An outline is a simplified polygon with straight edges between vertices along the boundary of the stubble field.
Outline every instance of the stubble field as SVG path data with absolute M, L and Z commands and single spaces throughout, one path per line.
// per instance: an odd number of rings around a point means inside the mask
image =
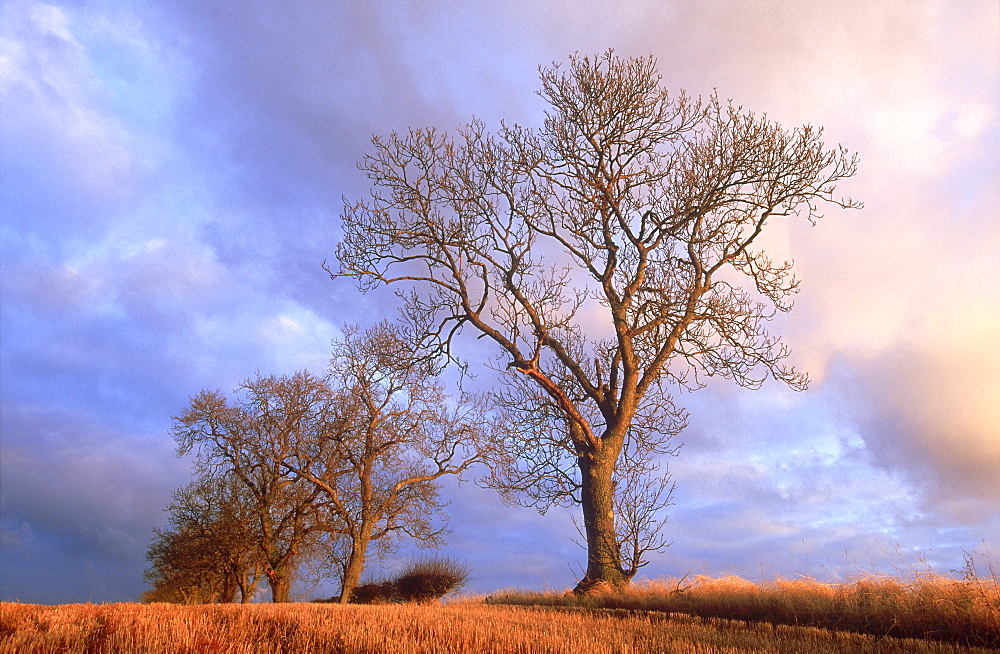
M 699 581 L 678 593 L 676 585 L 650 585 L 625 595 L 615 594 L 580 601 L 562 594 L 509 593 L 484 600 L 467 600 L 438 605 L 404 605 L 258 604 L 248 605 L 88 604 L 48 606 L 0 602 L 0 653 L 219 653 L 294 652 L 367 653 L 531 653 L 584 652 L 588 654 L 654 652 L 988 652 L 996 649 L 969 645 L 978 638 L 990 639 L 1000 632 L 1000 602 L 995 594 L 982 595 L 984 585 L 940 580 L 933 586 L 904 586 L 895 581 L 876 585 L 874 581 L 833 587 L 806 580 L 765 585 L 724 579 Z M 952 636 L 932 630 L 923 638 L 898 638 L 878 633 L 879 621 L 887 611 L 896 611 L 895 621 L 928 624 L 927 619 L 954 626 Z M 868 610 L 870 633 L 858 633 L 857 612 Z M 840 620 L 841 627 L 815 627 L 816 621 Z M 710 617 L 728 613 L 742 619 Z

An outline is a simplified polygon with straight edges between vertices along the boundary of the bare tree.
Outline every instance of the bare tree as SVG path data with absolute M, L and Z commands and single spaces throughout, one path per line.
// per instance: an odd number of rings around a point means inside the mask
M 250 603 L 263 574 L 264 563 L 254 539 L 254 502 L 247 492 L 245 486 L 232 476 L 218 478 L 202 476 L 189 485 L 175 492 L 173 501 L 167 510 L 171 513 L 173 524 L 197 529 L 202 535 L 204 544 L 217 561 L 216 571 L 227 579 L 223 600 L 232 602 L 238 591 L 241 603 Z
M 232 601 L 232 596 L 227 595 L 229 588 L 235 593 L 235 587 L 228 584 L 211 549 L 206 548 L 202 534 L 190 528 L 183 527 L 175 531 L 154 529 L 153 541 L 145 556 L 151 565 L 144 571 L 144 579 L 150 587 L 141 597 L 145 603 L 160 602 L 184 604 L 200 604 Z
M 404 535 L 427 545 L 438 545 L 442 531 L 437 479 L 445 475 L 459 475 L 478 459 L 482 419 L 474 403 L 462 398 L 449 402 L 430 362 L 415 351 L 397 327 L 383 323 L 363 332 L 346 327 L 344 341 L 335 344 L 328 382 L 335 398 L 336 415 L 321 429 L 282 432 L 289 439 L 276 444 L 274 456 L 289 472 L 312 485 L 321 496 L 316 503 L 329 513 L 328 523 L 339 547 L 331 552 L 339 556 L 342 602 L 348 601 L 360 578 L 372 544 L 383 554 L 390 552 Z
M 661 551 L 671 544 L 662 533 L 667 520 L 663 512 L 672 502 L 675 485 L 669 472 L 655 474 L 659 470 L 653 469 L 646 474 L 634 473 L 628 476 L 617 476 L 615 482 L 614 506 L 616 513 L 616 542 L 623 567 L 629 577 L 633 577 L 638 570 L 648 564 L 647 553 Z
M 765 326 L 777 311 L 788 311 L 797 286 L 790 262 L 774 262 L 757 244 L 768 223 L 799 213 L 814 222 L 821 202 L 849 208 L 861 205 L 835 196 L 835 183 L 856 173 L 856 160 L 842 148 L 826 149 L 821 130 L 808 125 L 790 130 L 712 97 L 703 102 L 662 89 L 655 59 L 620 59 L 610 52 L 598 57 L 571 57 L 567 68 L 557 64 L 541 71 L 541 96 L 550 106 L 540 130 L 506 125 L 493 135 L 477 120 L 450 136 L 428 128 L 373 139 L 374 150 L 361 165 L 374 185 L 369 199 L 345 205 L 337 275 L 354 276 L 365 291 L 382 285 L 404 286 L 405 314 L 450 356 L 456 335 L 465 327 L 498 346 L 500 366 L 508 379 L 524 377 L 547 402 L 546 429 L 537 433 L 531 420 L 519 432 L 521 465 L 501 465 L 491 480 L 500 490 L 525 491 L 542 503 L 573 499 L 581 503 L 588 550 L 587 570 L 577 589 L 627 584 L 636 570 L 623 562 L 615 515 L 615 475 L 631 444 L 634 453 L 661 447 L 685 422 L 668 391 L 674 386 L 698 387 L 706 376 L 720 376 L 752 389 L 771 376 L 797 389 L 806 387 L 806 376 L 783 364 L 789 351 Z M 511 417 L 517 408 L 502 402 Z
M 283 455 L 274 448 L 290 441 L 289 433 L 323 428 L 333 407 L 331 394 L 324 381 L 302 371 L 290 377 L 262 377 L 244 382 L 241 395 L 231 402 L 219 391 L 204 391 L 191 400 L 189 408 L 175 419 L 174 433 L 180 455 L 196 451 L 199 474 L 230 479 L 241 487 L 249 499 L 249 508 L 252 512 L 252 537 L 262 560 L 263 574 L 267 577 L 274 602 L 288 602 L 294 572 L 306 557 L 318 554 L 324 532 L 328 529 L 316 507 L 317 489 L 293 475 L 279 462 Z
M 251 600 L 261 577 L 262 563 L 252 532 L 250 504 L 240 486 L 225 478 L 200 477 L 190 484 L 174 492 L 172 503 L 168 506 L 170 530 L 155 530 L 153 542 L 146 556 L 151 565 L 144 576 L 152 588 L 146 595 L 147 601 L 166 601 L 184 603 L 233 602 L 238 592 L 242 604 Z
M 497 489 L 506 501 L 536 508 L 543 513 L 553 505 L 582 504 L 582 484 L 579 474 L 577 450 L 570 425 L 550 397 L 540 392 L 539 386 L 524 375 L 505 377 L 506 386 L 493 394 L 497 423 L 489 461 L 492 473 L 484 479 L 485 485 Z M 679 448 L 670 441 L 685 426 L 686 414 L 674 406 L 668 397 L 661 397 L 658 403 L 647 403 L 645 409 L 634 416 L 611 479 L 613 507 L 616 517 L 612 548 L 619 555 L 622 569 L 629 580 L 647 563 L 646 554 L 662 550 L 670 544 L 660 533 L 667 520 L 661 511 L 670 505 L 675 485 L 668 470 L 661 470 L 660 457 L 676 454 Z M 570 381 L 563 379 L 558 381 L 563 388 L 571 388 Z M 587 541 L 586 532 L 576 526 Z

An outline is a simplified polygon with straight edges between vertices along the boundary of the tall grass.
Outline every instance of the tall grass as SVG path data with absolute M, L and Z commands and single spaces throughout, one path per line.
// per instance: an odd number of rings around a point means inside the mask
M 810 579 L 783 580 L 755 583 L 736 577 L 714 578 L 700 577 L 687 584 L 682 581 L 642 583 L 626 592 L 577 597 L 571 594 L 507 592 L 491 597 L 490 602 L 501 604 L 639 610 L 738 620 L 754 623 L 807 626 L 883 637 L 920 638 L 972 646 L 1000 648 L 1000 584 L 995 574 L 985 578 L 978 577 L 970 564 L 963 579 L 929 572 L 917 574 L 906 580 L 890 577 L 869 577 L 842 584 L 828 584 Z
M 33 654 L 64 653 L 237 654 L 264 652 L 321 652 L 333 654 L 498 653 L 551 654 L 560 653 L 617 654 L 647 652 L 705 653 L 712 652 L 888 652 L 929 653 L 986 651 L 938 642 L 888 639 L 812 628 L 770 625 L 621 610 L 557 609 L 476 604 L 371 606 L 318 604 L 208 605 L 199 606 L 122 604 L 45 606 L 0 603 L 0 654 Z

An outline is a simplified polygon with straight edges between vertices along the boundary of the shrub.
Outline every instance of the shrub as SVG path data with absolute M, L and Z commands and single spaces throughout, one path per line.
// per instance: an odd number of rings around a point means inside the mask
M 399 596 L 396 587 L 395 581 L 390 580 L 381 582 L 374 582 L 363 584 L 353 589 L 350 599 L 350 603 L 361 604 L 382 604 L 395 603 L 399 601 Z
M 468 567 L 454 560 L 445 558 L 428 558 L 411 563 L 401 574 L 393 579 L 366 583 L 358 586 L 351 592 L 350 603 L 359 604 L 423 603 L 439 599 L 451 592 L 458 590 L 467 582 L 469 575 Z M 318 601 L 337 602 L 337 598 Z
M 438 599 L 464 586 L 468 579 L 469 573 L 468 567 L 452 559 L 442 558 L 430 558 L 414 562 L 399 576 L 393 581 L 401 602 L 427 602 Z

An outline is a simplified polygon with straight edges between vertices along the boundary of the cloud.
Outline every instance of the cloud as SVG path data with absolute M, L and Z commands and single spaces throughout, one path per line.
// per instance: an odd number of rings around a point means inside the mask
M 141 163 L 132 156 L 128 146 L 128 134 L 122 124 L 107 112 L 107 93 L 99 78 L 91 72 L 85 47 L 72 34 L 66 12 L 53 6 L 18 1 L 4 4 L 2 19 L 5 34 L 0 40 L 0 91 L 6 99 L 0 127 L 0 162 L 6 174 L 2 187 L 7 227 L 17 226 L 31 233 L 40 220 L 63 231 L 66 237 L 90 237 L 106 224 L 109 212 L 133 207 L 138 198 Z
M 657 559 L 658 567 L 679 576 L 690 570 L 697 574 L 717 573 L 721 570 L 758 577 L 763 565 L 769 575 L 820 574 L 817 564 L 826 566 L 830 575 L 843 575 L 851 561 L 881 561 L 881 548 L 898 542 L 929 543 L 917 526 L 926 520 L 916 491 L 903 474 L 879 466 L 853 422 L 843 417 L 840 397 L 833 397 L 826 388 L 798 393 L 768 385 L 759 391 L 748 391 L 714 383 L 705 390 L 685 397 L 692 415 L 690 428 L 682 435 L 686 445 L 669 464 L 678 486 L 666 531 L 675 544 Z M 792 549 L 797 553 L 775 557 L 772 552 Z
M 829 381 L 848 420 L 852 420 L 882 467 L 905 472 L 913 484 L 926 488 L 927 507 L 945 508 L 949 501 L 963 504 L 964 520 L 976 520 L 996 511 L 998 495 L 993 480 L 1000 465 L 1000 415 L 994 410 L 1000 400 L 1000 362 L 994 346 L 1000 337 L 1000 294 L 994 282 L 1000 257 L 1000 239 L 989 217 L 1000 211 L 997 194 L 964 187 L 939 187 L 900 194 L 872 194 L 876 202 L 844 223 L 825 222 L 807 238 L 802 238 L 801 270 L 807 286 L 793 320 L 789 320 L 790 340 L 821 391 Z
M 173 456 L 171 445 L 156 434 L 114 433 L 106 426 L 76 412 L 5 402 L 2 418 L 3 441 L 0 445 L 3 516 L 0 525 L 5 555 L 0 562 L 0 574 L 6 596 L 30 602 L 79 601 L 88 597 L 117 601 L 134 598 L 141 589 L 142 560 L 152 528 L 165 522 L 163 512 L 174 480 L 187 466 Z
M 721 385 L 679 398 L 693 413 L 680 458 L 670 461 L 680 483 L 668 530 L 675 544 L 646 570 L 652 575 L 775 565 L 784 574 L 879 559 L 898 542 L 906 555 L 930 551 L 947 567 L 955 552 L 998 534 L 996 472 L 1000 467 L 1000 360 L 996 358 L 1000 216 L 997 8 L 990 3 L 935 2 L 885 3 L 580 2 L 306 3 L 249 6 L 218 2 L 65 4 L 14 0 L 0 7 L 0 169 L 2 285 L 3 521 L 3 592 L 41 601 L 125 599 L 139 592 L 142 548 L 171 488 L 187 481 L 187 468 L 171 454 L 170 420 L 201 387 L 231 389 L 248 375 L 323 369 L 340 323 L 370 324 L 392 311 L 388 294 L 361 296 L 348 280 L 331 281 L 319 264 L 333 257 L 341 198 L 364 196 L 368 182 L 356 167 L 373 134 L 427 124 L 450 130 L 477 115 L 495 129 L 501 119 L 537 126 L 542 118 L 536 68 L 575 52 L 657 56 L 667 86 L 728 97 L 789 127 L 808 121 L 825 126 L 828 139 L 860 153 L 860 172 L 840 188 L 867 203 L 862 212 L 830 211 L 820 225 L 776 224 L 768 242 L 777 257 L 794 258 L 805 286 L 795 310 L 774 325 L 815 380 L 811 391 L 796 396 L 771 385 L 756 394 Z M 572 585 L 582 553 L 571 542 L 570 515 L 504 508 L 488 491 L 453 488 L 451 552 L 473 559 L 479 591 L 506 585 Z
M 993 345 L 1000 334 L 996 328 L 998 315 L 991 322 L 973 326 L 982 328 L 979 333 L 959 326 L 951 334 L 941 335 L 945 345 L 933 344 L 937 347 L 902 346 L 857 366 L 839 382 L 853 381 L 850 396 L 864 398 L 859 418 L 865 443 L 883 468 L 905 472 L 924 492 L 923 503 L 928 508 L 942 511 L 954 520 L 971 524 L 979 523 L 1000 509 L 1000 490 L 996 483 L 1000 459 L 1000 359 Z
M 775 240 L 781 255 L 794 259 L 805 286 L 794 313 L 780 322 L 798 361 L 814 376 L 813 390 L 842 411 L 841 418 L 862 437 L 876 467 L 903 475 L 921 509 L 966 524 L 980 524 L 997 510 L 996 486 L 989 481 L 999 468 L 1000 422 L 993 408 L 1000 399 L 1000 364 L 991 345 L 1000 337 L 1000 295 L 994 283 L 1000 252 L 996 215 L 1000 214 L 1000 196 L 991 183 L 1000 172 L 994 153 L 1000 141 L 1000 120 L 994 100 L 1000 85 L 996 62 L 1000 52 L 995 6 L 971 5 L 945 10 L 937 3 L 916 3 L 897 16 L 866 14 L 898 11 L 887 6 L 819 7 L 814 19 L 828 21 L 831 28 L 817 31 L 815 48 L 799 48 L 786 73 L 779 63 L 763 64 L 771 81 L 807 90 L 779 111 L 811 112 L 861 158 L 858 177 L 842 186 L 867 205 L 861 212 L 833 212 L 815 228 L 785 225 Z M 808 59 L 827 58 L 831 77 L 824 77 Z M 967 35 L 968 48 L 951 47 L 957 34 Z M 800 29 L 812 19 L 801 17 L 793 21 Z

